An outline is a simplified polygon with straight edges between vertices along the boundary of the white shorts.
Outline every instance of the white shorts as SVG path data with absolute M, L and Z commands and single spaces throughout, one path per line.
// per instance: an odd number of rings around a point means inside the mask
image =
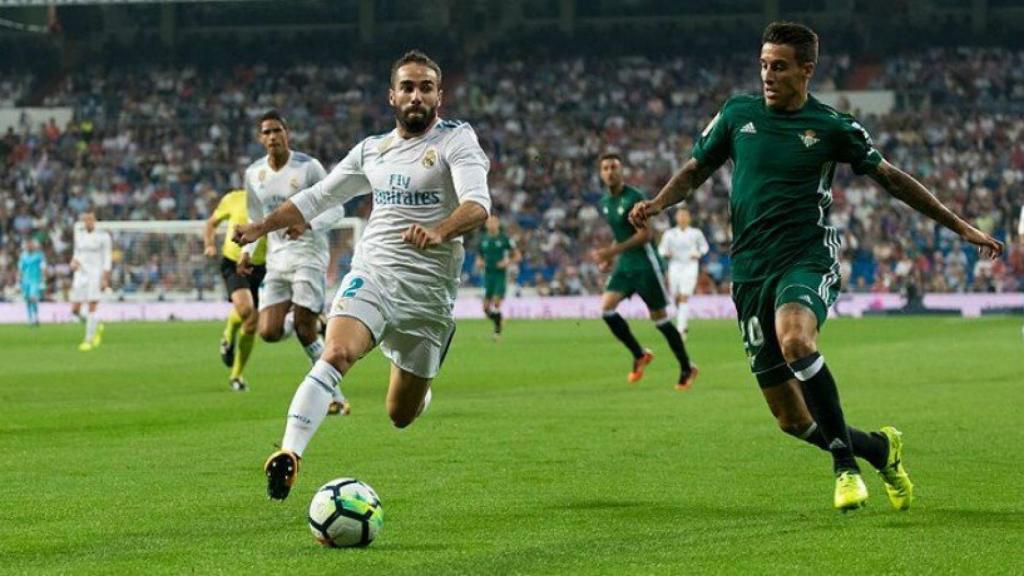
M 322 312 L 325 303 L 326 273 L 319 268 L 304 266 L 288 270 L 281 271 L 268 268 L 266 275 L 259 289 L 259 310 L 284 302 L 289 302 L 317 313 Z
M 74 303 L 91 302 L 96 302 L 101 299 L 102 289 L 101 274 L 95 273 L 89 273 L 79 270 L 74 272 L 70 295 L 70 301 Z
M 449 347 L 455 330 L 452 304 L 440 302 L 431 305 L 408 305 L 396 301 L 392 290 L 388 290 L 381 280 L 363 271 L 353 270 L 344 277 L 331 306 L 329 317 L 345 316 L 357 319 L 367 327 L 384 355 L 395 365 L 405 371 L 423 378 L 434 378 L 439 371 Z
M 670 293 L 673 298 L 679 296 L 690 296 L 694 293 L 699 273 L 699 268 L 695 267 L 681 269 L 669 268 L 669 287 Z

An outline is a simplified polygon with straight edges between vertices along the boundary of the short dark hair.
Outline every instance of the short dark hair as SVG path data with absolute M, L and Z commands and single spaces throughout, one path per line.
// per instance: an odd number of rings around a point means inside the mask
M 793 46 L 798 63 L 803 64 L 810 62 L 816 63 L 818 58 L 818 49 L 819 43 L 817 34 L 807 26 L 791 22 L 772 22 L 766 28 L 763 34 L 762 44 L 768 43 Z
M 605 152 L 600 155 L 598 159 L 598 163 L 599 167 L 605 160 L 615 160 L 620 162 L 621 165 L 622 159 L 618 153 L 610 152 Z
M 414 49 L 408 51 L 393 63 L 390 72 L 390 79 L 392 86 L 394 83 L 395 75 L 400 67 L 410 63 L 414 63 L 423 65 L 431 69 L 436 73 L 439 86 L 442 78 L 442 72 L 440 66 L 426 54 L 419 50 Z
M 288 129 L 287 123 L 282 115 L 275 108 L 267 111 L 260 116 L 256 127 L 261 130 L 263 121 L 273 120 L 279 122 L 287 131 Z

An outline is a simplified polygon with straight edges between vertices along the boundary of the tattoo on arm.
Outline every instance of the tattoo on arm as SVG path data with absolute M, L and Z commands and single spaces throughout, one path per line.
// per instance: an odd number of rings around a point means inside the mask
M 873 172 L 868 174 L 871 178 L 890 194 L 920 213 L 930 218 L 960 235 L 967 223 L 939 201 L 932 193 L 913 177 L 883 160 Z
M 655 199 L 657 208 L 663 209 L 683 201 L 715 171 L 716 167 L 700 165 L 695 158 L 691 158 L 669 181 L 659 193 Z

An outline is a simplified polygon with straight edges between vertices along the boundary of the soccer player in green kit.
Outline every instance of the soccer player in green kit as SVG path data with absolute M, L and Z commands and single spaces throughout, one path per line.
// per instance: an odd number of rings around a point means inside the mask
M 678 391 L 687 390 L 697 378 L 698 370 L 690 361 L 681 336 L 672 324 L 666 310 L 669 301 L 663 270 L 663 264 L 654 246 L 652 232 L 646 224 L 635 226 L 629 221 L 630 211 L 635 204 L 644 200 L 646 196 L 638 189 L 625 185 L 621 157 L 612 153 L 605 153 L 598 158 L 600 177 L 608 192 L 600 200 L 601 212 L 611 227 L 615 241 L 612 245 L 594 250 L 591 255 L 603 273 L 611 270 L 602 298 L 602 316 L 610 330 L 629 350 L 633 356 L 633 368 L 626 378 L 629 383 L 635 383 L 641 379 L 645 368 L 654 358 L 653 353 L 641 347 L 624 318 L 615 311 L 621 301 L 636 294 L 644 301 L 657 328 L 664 336 L 680 365 L 680 376 L 675 386 Z
M 865 432 L 846 425 L 835 382 L 817 346 L 817 337 L 839 289 L 839 234 L 827 223 L 835 163 L 849 163 L 856 174 L 866 174 L 890 194 L 977 246 L 984 257 L 997 258 L 1004 246 L 951 212 L 915 179 L 882 159 L 864 128 L 851 117 L 826 106 L 809 94 L 808 87 L 818 57 L 818 36 L 804 25 L 772 22 L 764 32 L 760 60 L 762 92 L 731 97 L 701 135 L 693 149 L 693 156 L 652 201 L 637 204 L 630 219 L 638 225 L 682 200 L 728 159 L 734 161 L 730 202 L 733 239 L 733 297 L 746 350 L 765 399 L 782 430 L 831 453 L 836 477 L 833 506 L 844 511 L 862 507 L 869 495 L 854 456 L 866 460 L 879 471 L 892 507 L 904 511 L 911 506 L 914 488 L 902 464 L 903 435 L 890 425 L 877 432 Z
M 501 222 L 497 216 L 491 215 L 486 222 L 486 230 L 481 239 L 479 246 L 479 252 L 476 262 L 477 268 L 483 268 L 484 274 L 484 292 L 483 307 L 485 315 L 494 322 L 494 337 L 496 341 L 500 336 L 503 324 L 501 305 L 506 293 L 508 266 L 520 261 L 520 254 L 513 240 L 501 230 Z

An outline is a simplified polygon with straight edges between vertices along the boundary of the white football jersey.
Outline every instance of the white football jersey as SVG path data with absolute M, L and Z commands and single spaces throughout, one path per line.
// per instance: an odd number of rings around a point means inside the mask
M 663 234 L 659 246 L 659 253 L 669 260 L 670 267 L 681 268 L 694 268 L 699 266 L 699 259 L 709 251 L 709 246 L 705 237 L 699 228 L 689 227 L 685 229 L 674 226 Z
M 439 119 L 421 136 L 403 139 L 395 129 L 385 134 L 366 138 L 351 150 L 325 179 L 291 199 L 307 220 L 323 211 L 357 196 L 373 193 L 373 209 L 367 226 L 357 247 L 352 266 L 375 274 L 394 285 L 388 296 L 410 304 L 449 303 L 454 301 L 464 255 L 461 237 L 424 250 L 402 241 L 402 232 L 415 223 L 429 228 L 449 217 L 462 202 L 474 201 L 490 212 L 491 202 L 487 182 L 489 162 L 469 124 Z
M 245 171 L 245 184 L 249 221 L 261 220 L 292 196 L 319 181 L 326 175 L 324 168 L 315 158 L 301 152 L 291 151 L 286 165 L 277 171 L 271 169 L 267 155 L 251 164 Z M 287 270 L 302 266 L 308 266 L 327 270 L 329 258 L 328 231 L 344 216 L 344 206 L 338 206 L 309 223 L 313 227 L 296 240 L 289 240 L 284 229 L 268 234 L 267 245 L 267 268 L 275 270 Z M 242 249 L 251 254 L 258 243 L 250 243 Z
M 95 229 L 91 232 L 86 231 L 83 226 L 74 230 L 74 240 L 73 259 L 79 263 L 79 270 L 91 276 L 110 271 L 112 267 L 112 239 L 108 232 Z

